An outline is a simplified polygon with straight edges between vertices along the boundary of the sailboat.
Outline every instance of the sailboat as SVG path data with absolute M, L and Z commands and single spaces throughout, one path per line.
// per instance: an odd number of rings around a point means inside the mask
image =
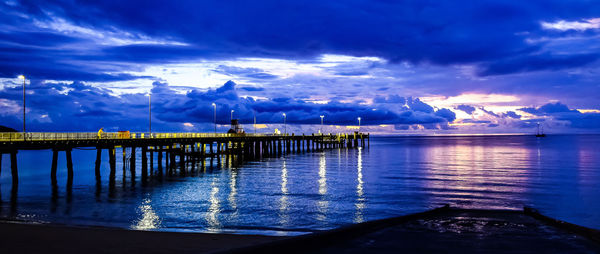
M 540 123 L 537 123 L 537 132 L 535 136 L 538 137 L 546 137 L 546 134 L 543 133 L 543 126 L 540 132 Z

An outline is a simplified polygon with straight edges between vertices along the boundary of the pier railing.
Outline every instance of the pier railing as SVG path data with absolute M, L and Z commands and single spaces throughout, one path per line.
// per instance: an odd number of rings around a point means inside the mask
M 19 132 L 0 132 L 0 141 L 46 141 L 69 140 L 87 140 L 110 139 L 157 139 L 180 138 L 215 138 L 238 137 L 284 137 L 293 135 L 291 134 L 266 134 L 262 133 L 258 134 L 254 133 L 245 133 L 241 134 L 235 133 L 142 133 L 120 132 L 104 132 L 100 134 L 93 132 L 75 132 L 71 133 L 61 132 L 29 132 L 25 133 Z M 333 134 L 338 140 L 342 134 Z M 332 136 L 332 134 L 322 134 L 328 137 Z

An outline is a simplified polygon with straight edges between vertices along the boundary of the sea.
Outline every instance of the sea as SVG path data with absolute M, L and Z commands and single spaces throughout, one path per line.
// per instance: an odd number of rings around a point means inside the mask
M 240 163 L 230 163 L 224 157 L 219 164 L 214 160 L 187 166 L 187 174 L 158 177 L 157 162 L 149 181 L 143 182 L 140 175 L 141 155 L 136 155 L 138 168 L 134 177 L 123 164 L 117 151 L 117 177 L 112 185 L 109 180 L 109 166 L 107 152 L 102 153 L 101 182 L 97 183 L 94 174 L 95 150 L 73 149 L 74 177 L 72 188 L 66 188 L 67 172 L 64 152 L 59 153 L 58 168 L 58 187 L 51 186 L 50 173 L 52 152 L 48 150 L 18 152 L 19 183 L 16 189 L 12 186 L 9 155 L 4 155 L 0 177 L 0 220 L 16 220 L 31 223 L 47 223 L 76 226 L 111 227 L 139 230 L 274 235 L 299 235 L 367 221 L 421 212 L 448 204 L 453 207 L 465 208 L 521 210 L 525 207 L 534 207 L 547 216 L 600 230 L 600 135 L 549 135 L 541 139 L 531 135 L 494 135 L 488 136 L 372 136 L 368 146 L 360 148 L 338 148 L 315 152 L 296 153 Z

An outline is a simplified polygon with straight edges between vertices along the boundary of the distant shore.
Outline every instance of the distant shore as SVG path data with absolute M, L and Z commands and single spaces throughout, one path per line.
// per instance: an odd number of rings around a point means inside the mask
M 3 253 L 128 253 L 206 253 L 217 252 L 260 244 L 282 239 L 287 237 L 252 235 L 194 233 L 144 231 L 99 227 L 78 227 L 49 224 L 36 224 L 6 221 L 0 221 L 0 245 Z

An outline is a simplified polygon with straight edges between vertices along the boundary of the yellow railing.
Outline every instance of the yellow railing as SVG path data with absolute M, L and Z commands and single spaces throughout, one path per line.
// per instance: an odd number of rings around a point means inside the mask
M 116 139 L 161 139 L 184 138 L 205 138 L 228 137 L 281 137 L 292 136 L 289 134 L 264 134 L 246 133 L 242 134 L 220 133 L 141 133 L 119 132 L 105 132 L 100 134 L 93 132 L 77 132 L 73 133 L 49 132 L 29 132 L 25 133 L 19 132 L 0 132 L 0 142 L 11 141 L 45 141 L 68 140 L 103 140 L 107 139 L 111 140 Z M 327 139 L 336 139 L 339 141 L 341 137 L 349 138 L 347 134 L 317 134 L 314 136 L 321 136 Z M 312 136 L 312 134 L 304 136 Z

